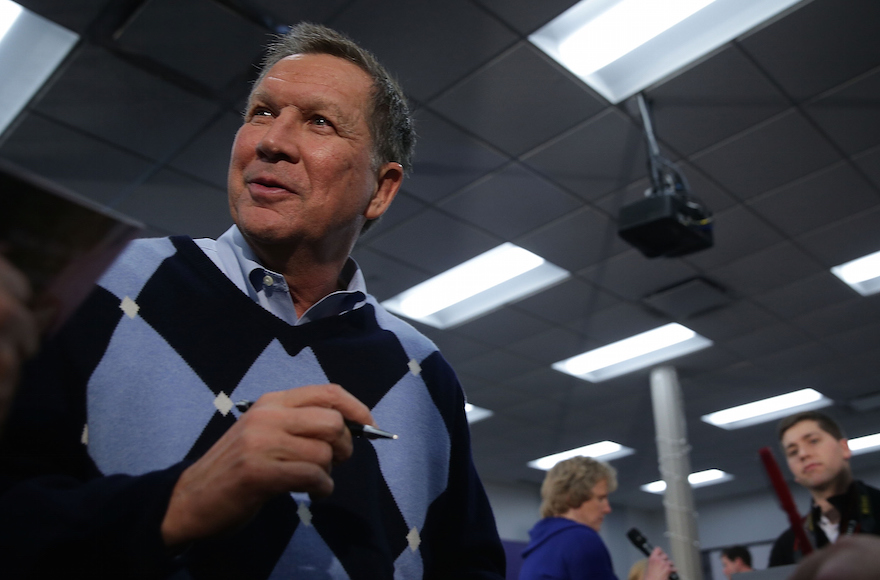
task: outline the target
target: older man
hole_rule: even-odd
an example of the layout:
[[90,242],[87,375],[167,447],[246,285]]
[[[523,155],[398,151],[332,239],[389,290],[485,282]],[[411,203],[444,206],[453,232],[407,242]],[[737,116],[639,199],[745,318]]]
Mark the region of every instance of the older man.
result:
[[[1,554],[23,575],[86,571],[89,577],[274,578],[502,578],[504,559],[487,499],[472,464],[462,391],[451,369],[430,341],[388,313],[366,292],[363,277],[349,255],[360,232],[387,211],[409,166],[414,137],[403,93],[370,54],[337,33],[315,25],[299,25],[270,48],[233,145],[228,184],[230,209],[235,225],[216,241],[177,237],[136,241],[99,282],[99,287],[32,368],[29,395],[4,446]],[[352,439],[348,423],[377,424],[399,435],[399,440]]]
[[[857,533],[880,534],[880,491],[854,479],[849,462],[851,455],[847,440],[839,426],[827,415],[814,411],[807,411],[783,419],[778,426],[779,438],[789,466],[795,480],[809,491],[812,499],[811,508],[804,521],[810,541],[818,548],[836,542],[838,538]],[[777,566],[795,563],[802,552],[793,531],[789,528],[775,541],[768,565]]]
[[[523,553],[524,559],[519,580],[616,580],[608,550],[598,533],[606,515],[611,512],[608,496],[617,488],[616,471],[609,464],[586,457],[578,456],[558,463],[548,471],[541,489],[541,519],[530,531],[530,542]],[[648,561],[644,580],[666,580],[674,568],[661,548],[655,548]]]

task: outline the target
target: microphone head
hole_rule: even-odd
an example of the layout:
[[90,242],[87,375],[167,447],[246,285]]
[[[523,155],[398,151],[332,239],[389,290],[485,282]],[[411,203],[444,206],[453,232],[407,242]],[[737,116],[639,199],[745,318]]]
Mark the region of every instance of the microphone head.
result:
[[631,542],[639,546],[645,543],[647,541],[637,528],[632,528],[627,532],[627,536]]

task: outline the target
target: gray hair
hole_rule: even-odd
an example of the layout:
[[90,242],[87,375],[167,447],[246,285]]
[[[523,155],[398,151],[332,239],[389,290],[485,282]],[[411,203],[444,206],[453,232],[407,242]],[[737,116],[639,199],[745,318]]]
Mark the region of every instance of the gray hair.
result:
[[369,75],[373,81],[372,106],[368,121],[374,148],[374,156],[379,164],[390,162],[399,162],[407,173],[411,170],[413,153],[416,137],[410,112],[403,92],[398,84],[372,54],[344,35],[327,27],[310,23],[300,23],[285,34],[277,37],[268,46],[255,87],[263,80],[273,65],[289,56],[299,54],[325,54],[338,57],[353,63]]

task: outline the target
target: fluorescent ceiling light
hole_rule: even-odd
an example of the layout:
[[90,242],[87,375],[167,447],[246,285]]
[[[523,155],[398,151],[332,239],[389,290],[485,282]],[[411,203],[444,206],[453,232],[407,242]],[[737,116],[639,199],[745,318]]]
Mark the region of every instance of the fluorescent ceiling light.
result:
[[[688,476],[688,481],[693,488],[716,484],[732,480],[732,475],[717,469],[711,469],[704,471],[693,473]],[[639,486],[644,491],[659,494],[664,492],[667,486],[665,481],[661,480]]]
[[879,251],[831,268],[831,272],[863,296],[867,296],[880,292],[880,251]]
[[16,3],[9,0],[0,0],[0,42],[8,31],[12,27],[23,10],[21,6]]
[[7,0],[0,0],[0,94],[0,134],[10,124],[54,71],[77,41],[78,35]]
[[558,462],[577,456],[584,456],[607,461],[627,456],[633,454],[634,450],[611,441],[603,441],[597,443],[547,456],[528,462],[529,467],[546,471],[550,469]]
[[864,436],[848,440],[848,445],[853,455],[856,455],[876,451],[880,448],[880,433],[876,434]]
[[494,413],[493,411],[473,405],[466,402],[465,407],[466,417],[469,424],[491,417]]
[[599,382],[660,363],[711,346],[712,341],[677,323],[671,323],[553,364],[553,369],[592,382]]
[[581,0],[528,38],[533,43],[613,103],[619,102],[751,29],[802,0]]
[[800,412],[830,406],[834,402],[812,388],[806,388],[801,390],[753,402],[708,414],[701,417],[703,421],[725,429],[731,430],[782,418]]
[[533,253],[510,243],[505,243],[428,280],[382,303],[384,307],[395,313],[437,328],[446,328],[477,317],[503,305],[539,291],[568,277],[570,273],[550,263]]

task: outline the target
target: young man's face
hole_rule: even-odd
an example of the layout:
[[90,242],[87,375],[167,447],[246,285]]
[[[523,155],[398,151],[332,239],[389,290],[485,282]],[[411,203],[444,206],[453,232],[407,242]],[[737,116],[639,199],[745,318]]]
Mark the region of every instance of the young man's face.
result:
[[843,471],[849,469],[849,459],[851,455],[846,439],[837,440],[829,433],[821,429],[815,420],[802,420],[783,433],[782,444],[789,467],[797,482],[810,490],[821,490],[836,481]]
[[726,556],[722,555],[721,560],[723,566],[722,571],[728,580],[731,580],[731,576],[734,574],[750,570],[744,563],[741,558],[735,558],[732,560],[728,559]]

